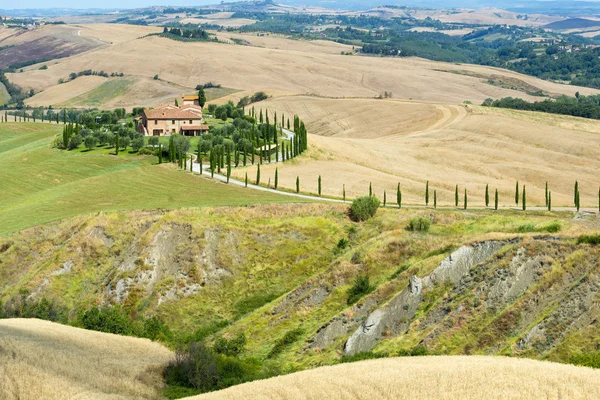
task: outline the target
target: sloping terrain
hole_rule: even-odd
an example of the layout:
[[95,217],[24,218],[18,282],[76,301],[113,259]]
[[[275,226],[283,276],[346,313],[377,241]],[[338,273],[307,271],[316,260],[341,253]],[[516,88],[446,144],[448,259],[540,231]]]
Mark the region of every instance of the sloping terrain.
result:
[[[374,97],[389,91],[396,98],[422,100],[456,104],[468,100],[479,104],[487,98],[522,97],[528,100],[540,99],[523,91],[489,84],[487,80],[493,75],[521,81],[528,87],[552,94],[573,94],[576,90],[583,94],[599,93],[597,90],[557,84],[504,70],[480,66],[448,64],[412,58],[389,58],[340,55],[341,46],[333,43],[311,42],[281,38],[247,38],[259,47],[207,42],[186,43],[157,37],[146,37],[99,48],[95,51],[64,59],[44,70],[33,66],[20,73],[6,75],[10,80],[26,89],[45,90],[55,85],[58,79],[68,77],[69,73],[88,69],[121,72],[126,75],[151,79],[157,74],[161,80],[193,90],[197,84],[212,81],[227,87],[254,91],[263,90],[342,97]],[[129,98],[133,106],[149,98]],[[145,62],[151,54],[153,62]]]
[[80,151],[62,151],[52,147],[53,139],[62,132],[63,125],[32,123],[5,123],[0,126],[0,168],[3,172],[0,196],[0,234],[7,234],[35,225],[67,217],[101,211],[129,209],[171,208],[225,205],[244,205],[261,203],[300,202],[307,200],[258,191],[246,190],[242,187],[218,183],[213,180],[178,171],[174,164],[157,164],[157,156],[140,156],[124,151],[115,156],[107,149],[98,148],[90,152]]
[[5,400],[66,399],[158,399],[161,386],[161,370],[174,356],[172,352],[160,345],[147,340],[89,331],[39,320],[27,319],[0,319],[0,398]]
[[[391,99],[331,99],[302,96],[281,96],[254,105],[258,114],[260,108],[288,116],[297,113],[308,126],[310,150],[292,162],[279,165],[279,186],[295,190],[296,177],[300,178],[302,191],[317,193],[318,175],[322,176],[322,190],[325,195],[341,197],[344,183],[348,198],[366,194],[370,183],[381,200],[386,189],[388,202],[395,202],[397,183],[403,187],[403,203],[424,204],[425,183],[429,181],[431,190],[437,190],[439,206],[454,206],[455,185],[459,185],[461,200],[464,187],[468,190],[471,205],[483,206],[485,187],[488,183],[492,192],[498,187],[500,208],[514,206],[515,181],[527,186],[529,206],[545,206],[545,182],[549,183],[554,206],[573,206],[573,184],[579,180],[583,208],[597,211],[600,180],[597,171],[600,166],[597,155],[600,150],[600,130],[596,121],[582,118],[463,105],[448,105],[440,103],[414,103]],[[256,172],[256,166],[243,169],[235,169],[232,174],[242,178],[247,171],[250,177]],[[261,167],[263,176],[274,176],[275,165]]]
[[[580,234],[598,232],[600,223],[597,215],[572,217],[572,213],[477,212],[381,209],[375,219],[361,224],[350,222],[343,205],[272,205],[247,208],[223,208],[113,213],[78,217],[33,228],[0,240],[0,301],[8,307],[46,298],[70,314],[97,305],[121,304],[141,315],[161,317],[176,335],[184,337],[206,330],[230,337],[243,332],[248,340],[244,357],[254,357],[282,370],[304,369],[337,361],[343,355],[372,351],[384,355],[403,355],[420,346],[435,354],[498,354],[567,361],[578,352],[593,351],[598,331],[600,280],[600,247],[577,243],[572,239]],[[348,302],[348,291],[357,276],[369,275],[371,288],[357,303]],[[406,229],[411,218],[425,218],[432,224],[428,232],[412,232]],[[288,331],[300,330],[299,336],[274,354],[272,349]]]
[[596,383],[600,376],[600,372],[586,368],[528,360],[493,357],[440,357],[398,358],[365,361],[328,367],[322,367],[312,370],[245,384],[217,392],[186,398],[188,400],[224,400],[245,398],[262,399],[365,399],[442,399],[555,399],[565,398],[574,399],[587,399],[600,397],[600,391]]

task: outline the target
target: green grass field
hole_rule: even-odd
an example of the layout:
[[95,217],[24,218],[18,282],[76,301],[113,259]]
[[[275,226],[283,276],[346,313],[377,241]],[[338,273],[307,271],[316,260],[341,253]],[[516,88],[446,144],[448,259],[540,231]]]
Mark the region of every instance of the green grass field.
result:
[[137,78],[127,77],[123,78],[114,78],[107,81],[90,91],[77,96],[62,104],[58,105],[58,107],[100,107],[107,102],[117,97],[122,95],[136,82]]
[[300,199],[260,192],[225,184],[177,170],[174,165],[167,164],[157,165],[156,157],[134,155],[122,151],[118,157],[110,154],[108,150],[96,149],[89,152],[77,150],[73,151],[58,150],[51,146],[54,137],[62,131],[62,126],[30,123],[7,123],[0,125],[0,168],[2,172],[0,198],[0,235],[7,235],[28,227],[68,217],[101,211],[212,206],[291,202],[299,202]]

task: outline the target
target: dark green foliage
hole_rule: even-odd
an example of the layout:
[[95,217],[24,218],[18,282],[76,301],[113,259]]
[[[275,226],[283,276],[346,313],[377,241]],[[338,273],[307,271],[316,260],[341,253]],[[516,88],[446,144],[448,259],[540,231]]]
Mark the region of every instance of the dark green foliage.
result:
[[494,209],[497,210],[498,210],[498,204],[499,198],[498,193],[498,189],[496,189],[495,192],[494,205]]
[[526,187],[527,186],[523,185],[522,198],[522,208],[524,212],[526,209]]
[[456,185],[455,190],[455,207],[458,207],[459,198],[458,189],[458,185]]
[[373,196],[364,196],[354,199],[351,205],[349,214],[351,218],[355,221],[363,221],[367,220],[375,215],[380,204],[380,200]]
[[340,363],[348,363],[366,360],[384,358],[389,357],[389,355],[384,353],[364,352],[359,352],[352,355],[345,355],[340,359]]
[[408,264],[404,264],[398,268],[390,277],[389,279],[391,280],[396,278],[401,274],[407,270],[411,266]]
[[548,200],[547,205],[548,211],[552,211],[552,202],[551,191],[549,191],[548,194]]
[[485,193],[485,206],[488,207],[489,205],[489,199],[490,201],[489,194],[489,186],[490,185],[486,184]]
[[600,245],[600,234],[596,235],[582,235],[578,237],[577,244],[583,244]]
[[[529,102],[522,99],[509,97],[498,100],[487,100],[482,104],[486,106],[522,110],[543,112],[563,115],[567,115],[593,119],[600,119],[600,96],[598,95],[571,97],[564,95],[556,99],[548,99],[538,102]],[[600,83],[600,79],[597,81]]]
[[256,179],[255,184],[258,185],[259,185],[260,181],[260,164],[258,164],[257,169]]
[[546,180],[545,187],[545,203],[546,207],[548,207],[549,199],[549,192],[548,187],[548,183]]
[[198,90],[199,103],[201,107],[204,107],[205,104],[207,99],[206,96],[205,92],[203,87],[199,87]]
[[399,208],[401,208],[402,204],[402,195],[401,190],[400,183],[398,183],[397,188],[397,203]]
[[427,207],[429,203],[429,181],[426,182],[425,195],[425,201]]
[[277,190],[278,186],[278,168],[276,168],[275,172],[274,185],[274,189]]
[[399,350],[397,355],[400,356],[424,356],[429,354],[429,352],[425,346],[421,345],[417,345],[408,350],[404,349]]
[[214,345],[214,351],[219,354],[236,357],[240,355],[244,351],[246,343],[246,336],[242,333],[240,333],[233,338],[229,339],[222,337],[217,338]]
[[560,221],[555,221],[541,227],[537,227],[532,224],[527,224],[521,225],[517,228],[517,232],[520,233],[538,232],[557,233],[562,229],[562,225]]
[[384,189],[383,202],[383,207],[387,206],[386,205],[387,199],[387,195],[385,190]]
[[434,208],[437,208],[437,190],[434,190],[434,203],[433,201]]
[[71,137],[69,141],[68,148],[69,150],[73,150],[80,146],[82,142],[82,138],[81,136],[76,134]]
[[368,275],[358,275],[355,279],[351,287],[348,289],[347,294],[348,295],[347,302],[348,305],[354,304],[357,301],[364,296],[372,292],[376,288],[370,284],[370,280]]
[[222,319],[217,319],[219,320],[212,321],[200,327],[190,336],[186,340],[187,343],[196,342],[201,342],[211,335],[212,335],[230,324],[230,321]]
[[272,358],[276,356],[282,352],[288,347],[300,339],[304,333],[304,330],[299,327],[289,331],[284,334],[284,336],[277,341],[272,349],[269,353],[267,357]]
[[600,351],[595,351],[597,352],[584,353],[573,356],[569,361],[572,364],[576,365],[589,367],[594,368],[600,368]]
[[299,193],[300,191],[300,181],[298,176],[297,175],[296,184],[296,193]]
[[517,180],[515,188],[515,204],[518,205],[519,203],[519,183]]
[[464,210],[466,210],[468,206],[468,199],[467,190],[465,187],[464,192]]
[[318,196],[321,196],[322,186],[322,180],[321,175],[319,175],[318,180]]
[[431,222],[429,218],[421,217],[415,217],[410,219],[408,226],[405,228],[409,231],[418,231],[425,232],[429,230],[431,223]]
[[578,202],[578,198],[579,188],[578,181],[576,181],[574,185],[574,198],[573,196],[574,206],[578,207],[577,206]]
[[349,241],[345,238],[341,238],[338,242],[336,246],[337,251],[338,250],[342,250],[346,249],[349,243]]

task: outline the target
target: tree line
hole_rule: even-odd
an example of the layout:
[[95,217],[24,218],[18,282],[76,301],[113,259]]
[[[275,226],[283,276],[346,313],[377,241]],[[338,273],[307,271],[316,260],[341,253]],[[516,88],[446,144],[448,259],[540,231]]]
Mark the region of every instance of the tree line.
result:
[[488,98],[482,104],[483,106],[492,107],[531,111],[535,111],[594,119],[600,119],[600,95],[592,95],[588,96],[580,95],[578,91],[573,98],[563,95],[556,99],[548,99],[541,101],[529,102],[520,98],[516,98],[508,97],[495,100]]

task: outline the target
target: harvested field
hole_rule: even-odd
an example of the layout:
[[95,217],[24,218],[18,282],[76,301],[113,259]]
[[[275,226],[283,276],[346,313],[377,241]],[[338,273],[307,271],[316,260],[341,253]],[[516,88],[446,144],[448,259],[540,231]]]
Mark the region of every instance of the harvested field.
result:
[[293,374],[245,384],[216,392],[188,398],[190,400],[218,400],[248,398],[259,399],[371,399],[375,396],[379,399],[560,399],[588,399],[600,397],[600,387],[596,384],[600,377],[600,371],[582,367],[530,360],[497,357],[461,356],[429,356],[372,360],[318,368]]
[[[321,175],[324,195],[341,197],[344,183],[348,198],[366,194],[371,182],[378,198],[386,189],[389,203],[395,201],[396,185],[400,183],[403,189],[403,202],[422,204],[425,182],[429,180],[431,190],[437,190],[438,205],[453,206],[455,185],[459,185],[461,200],[465,184],[470,196],[469,204],[482,206],[485,185],[489,184],[492,191],[498,188],[500,207],[514,206],[515,181],[527,185],[529,206],[545,204],[544,182],[549,181],[554,206],[573,206],[573,182],[580,180],[582,207],[597,208],[600,162],[597,157],[600,146],[599,128],[596,122],[580,118],[468,106],[426,105],[435,111],[428,120],[402,119],[402,115],[411,113],[407,103],[383,100],[350,100],[344,100],[345,107],[339,107],[340,100],[319,99],[307,97],[282,97],[255,104],[256,108],[267,108],[271,111],[290,113],[292,103],[307,125],[311,147],[305,155],[291,162],[279,165],[279,186],[295,191],[296,176],[300,178],[302,191],[317,193],[317,177]],[[275,165],[261,167],[262,177],[273,177]],[[251,168],[233,170],[233,174],[241,178],[247,170],[249,176],[254,176],[255,170]],[[384,112],[388,117],[382,121],[382,114],[365,112],[372,108]]]
[[[578,90],[581,94],[600,93],[598,90],[557,84],[499,69],[470,65],[459,65],[442,63],[413,58],[388,58],[339,55],[340,45],[275,38],[257,38],[257,45],[263,43],[267,48],[216,43],[185,43],[157,37],[148,37],[101,48],[95,51],[61,60],[46,71],[32,69],[19,74],[7,74],[8,78],[24,88],[38,91],[48,88],[72,72],[88,69],[123,72],[127,76],[137,76],[150,79],[156,74],[166,82],[193,90],[198,83],[212,81],[227,87],[251,91],[265,90],[292,93],[311,93],[340,97],[376,97],[385,91],[392,92],[395,98],[411,99],[456,104],[468,100],[478,104],[489,97],[498,98],[510,96],[533,100],[541,99],[516,90],[490,85],[483,78],[439,71],[465,71],[487,77],[493,75],[514,78],[548,93],[571,94]],[[150,63],[141,62],[149,54],[154,54],[156,62]],[[143,101],[150,102],[149,98],[132,99],[132,107]],[[249,36],[248,41],[256,40]]]
[[42,398],[49,400],[68,399],[115,399],[119,398],[136,399],[158,399],[161,385],[161,372],[163,367],[173,356],[172,352],[160,345],[147,340],[89,331],[34,319],[5,319],[0,321],[0,398],[7,400],[36,400]]

